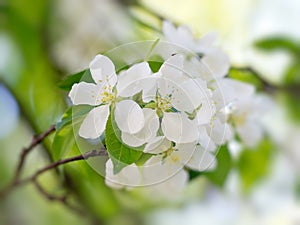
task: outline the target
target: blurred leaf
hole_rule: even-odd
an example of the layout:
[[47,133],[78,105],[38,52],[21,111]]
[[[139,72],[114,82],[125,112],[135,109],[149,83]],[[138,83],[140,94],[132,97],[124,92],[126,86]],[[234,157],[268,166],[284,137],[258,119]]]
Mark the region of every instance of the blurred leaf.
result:
[[255,42],[255,47],[256,47],[262,50],[267,51],[284,50],[289,52],[293,54],[299,54],[300,50],[300,45],[299,45],[292,40],[286,37],[269,37]]
[[240,174],[243,188],[245,191],[249,191],[251,187],[265,176],[267,175],[269,167],[271,160],[271,155],[273,148],[272,144],[269,139],[265,139],[254,149],[244,149],[240,156],[239,161],[238,159],[237,167]]
[[285,76],[284,77],[284,83],[288,85],[291,85],[300,84],[300,62],[296,62],[290,66],[286,72]]
[[299,99],[299,95],[295,94],[296,95],[289,94],[291,93],[286,93],[282,92],[280,96],[279,96],[284,105],[287,110],[287,111],[289,118],[290,119],[294,122],[300,123],[300,108]]
[[105,135],[106,139],[105,138],[106,146],[107,150],[114,165],[114,173],[118,173],[122,168],[135,162],[138,161],[142,154],[142,151],[132,149],[125,145],[121,142],[116,134],[116,130],[113,126],[112,121],[112,115],[110,115],[106,125]]
[[257,90],[261,90],[263,88],[263,84],[262,80],[260,80],[251,70],[240,68],[242,69],[235,68],[231,68],[228,75],[230,78],[238,80],[244,82],[249,83],[255,86]]
[[78,83],[81,81],[90,82],[88,83],[92,83],[94,82],[93,80],[89,69],[87,69],[72,75],[70,75],[66,77],[60,82],[59,82],[58,86],[62,89],[68,91],[70,91],[73,85],[73,84]]
[[217,160],[217,167],[214,171],[205,173],[209,180],[216,185],[220,187],[222,187],[224,184],[226,180],[230,170],[232,167],[232,159],[227,146],[225,145],[224,145],[219,148],[219,149],[216,156]]
[[300,200],[300,181],[299,176],[297,180],[296,179],[295,191],[297,199]]

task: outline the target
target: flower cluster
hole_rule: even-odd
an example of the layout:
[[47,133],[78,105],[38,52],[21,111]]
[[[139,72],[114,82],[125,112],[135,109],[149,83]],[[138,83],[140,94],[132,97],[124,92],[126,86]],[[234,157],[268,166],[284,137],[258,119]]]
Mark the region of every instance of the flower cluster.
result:
[[[119,139],[124,145],[137,151],[141,151],[148,157],[142,165],[133,163],[116,172],[114,168],[114,160],[109,159],[106,164],[106,182],[109,186],[117,188],[138,186],[151,184],[163,190],[162,185],[172,187],[173,192],[182,190],[188,179],[186,168],[197,171],[212,170],[217,166],[215,158],[217,147],[233,139],[235,131],[246,145],[254,145],[261,138],[261,130],[253,120],[255,119],[256,98],[254,86],[225,77],[229,69],[229,60],[225,53],[215,46],[216,37],[215,33],[210,33],[199,39],[195,39],[191,31],[186,27],[182,26],[177,28],[167,21],[163,23],[163,32],[166,40],[171,43],[168,52],[161,55],[165,60],[157,71],[153,72],[147,61],[134,64],[127,69],[117,73],[113,63],[108,57],[98,54],[90,64],[89,68],[94,83],[81,82],[73,85],[69,96],[74,105],[86,104],[94,106],[85,118],[79,129],[79,135],[84,138],[89,139],[99,138],[104,133],[108,119],[113,118],[116,131],[119,135]],[[189,49],[190,55],[180,49]]]

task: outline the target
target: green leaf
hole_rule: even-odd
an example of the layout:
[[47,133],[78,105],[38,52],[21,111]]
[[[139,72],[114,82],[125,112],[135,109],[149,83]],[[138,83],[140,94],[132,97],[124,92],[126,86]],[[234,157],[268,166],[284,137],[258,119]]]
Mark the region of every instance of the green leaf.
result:
[[189,176],[189,181],[195,180],[194,179],[199,177],[200,176],[206,174],[204,172],[196,171],[186,168],[188,170]]
[[255,47],[256,47],[262,50],[267,51],[284,50],[289,52],[293,54],[299,54],[300,50],[300,46],[292,40],[286,37],[269,37],[255,42]]
[[251,71],[250,70],[241,68],[242,69],[235,68],[231,68],[228,75],[230,78],[244,82],[249,83],[255,86],[257,90],[261,90],[263,87],[263,82]]
[[56,161],[60,159],[66,155],[69,152],[75,141],[75,138],[73,132],[73,127],[71,126],[66,126],[61,129],[57,131],[54,137],[51,150],[53,160]]
[[299,98],[299,94],[295,93],[296,94],[286,93],[288,92],[283,92],[281,93],[280,93],[279,97],[286,109],[287,109],[288,117],[292,122],[296,122],[298,125],[300,122],[300,109]]
[[67,109],[63,115],[61,121],[56,124],[56,131],[52,144],[51,150],[52,156],[54,160],[58,160],[64,156],[69,152],[75,141],[75,136],[73,130],[74,125],[82,122],[86,114],[94,107],[86,105],[81,105],[79,106],[74,106]]
[[232,159],[227,146],[225,145],[224,145],[219,148],[219,149],[216,156],[217,160],[217,167],[214,171],[205,173],[209,180],[216,185],[220,187],[222,187],[223,186],[232,167]]
[[250,149],[246,148],[241,154],[237,164],[237,166],[240,176],[241,176],[242,186],[245,191],[249,191],[251,187],[265,176],[267,175],[269,167],[271,160],[271,155],[273,148],[272,144],[269,139],[265,139],[254,149]]
[[296,62],[290,66],[286,72],[284,78],[284,83],[288,85],[291,85],[300,84],[300,63],[298,62]]
[[158,72],[160,68],[163,63],[162,62],[154,61],[148,61],[148,63],[153,73],[154,73]]
[[68,91],[70,91],[73,85],[73,84],[78,83],[81,81],[83,81],[90,82],[90,83],[94,82],[91,76],[90,71],[91,70],[87,69],[72,75],[70,75],[66,77],[61,81],[59,82],[58,86],[62,89]]
[[94,106],[86,105],[77,105],[79,106],[74,106],[67,109],[64,113],[61,119],[56,125],[56,130],[58,130],[67,125],[71,124],[72,120],[80,117],[88,113],[93,107]]
[[142,154],[142,151],[137,150],[129,148],[129,147],[121,142],[116,134],[117,130],[113,125],[112,115],[111,113],[108,120],[106,125],[105,136],[106,147],[110,157],[112,160],[114,167],[114,173],[117,173],[122,170],[126,166],[138,161]]
[[142,153],[141,157],[138,159],[139,160],[134,163],[138,166],[143,166],[146,162],[147,161],[154,155],[152,154],[146,153]]

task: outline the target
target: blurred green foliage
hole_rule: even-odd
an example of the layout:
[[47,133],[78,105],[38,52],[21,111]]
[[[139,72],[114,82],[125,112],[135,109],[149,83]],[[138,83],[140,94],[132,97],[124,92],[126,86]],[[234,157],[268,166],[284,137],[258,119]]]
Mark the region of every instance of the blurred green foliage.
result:
[[268,175],[269,170],[272,159],[271,155],[272,156],[274,152],[274,147],[269,139],[263,139],[258,146],[253,149],[245,148],[240,155],[236,165],[238,171],[242,182],[242,187],[245,192],[251,191],[251,187]]
[[256,42],[255,45],[259,50],[271,53],[277,51],[281,51],[285,52],[290,56],[292,60],[285,72],[283,78],[282,84],[275,86],[278,92],[277,95],[278,99],[283,103],[287,110],[290,119],[298,123],[300,122],[300,40],[296,41],[291,39],[288,37],[269,37],[264,39],[263,39]]

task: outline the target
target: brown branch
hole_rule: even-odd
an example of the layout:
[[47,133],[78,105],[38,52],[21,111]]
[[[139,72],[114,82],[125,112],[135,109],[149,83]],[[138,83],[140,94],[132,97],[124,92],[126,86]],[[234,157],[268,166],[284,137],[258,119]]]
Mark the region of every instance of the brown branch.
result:
[[59,196],[55,196],[49,193],[41,186],[37,180],[33,180],[32,182],[33,182],[36,188],[39,192],[41,194],[47,199],[50,201],[56,201],[61,203],[71,210],[75,212],[80,215],[84,216],[86,213],[81,209],[73,205],[68,202],[68,197],[67,195]]
[[100,150],[93,150],[80,155],[79,155],[65,159],[59,160],[56,162],[52,163],[45,167],[37,171],[34,175],[29,178],[25,179],[24,180],[17,183],[18,184],[30,181],[36,180],[38,176],[49,170],[53,169],[61,165],[66,164],[70,162],[78,161],[81,160],[85,160],[92,157],[101,156],[107,156],[108,154],[105,148]]
[[106,148],[104,148],[100,150],[93,150],[79,155],[64,159],[60,160],[59,160],[48,165],[34,173],[31,177],[21,180],[19,180],[19,179],[15,181],[4,190],[0,192],[0,198],[4,196],[13,189],[22,185],[26,184],[30,182],[35,182],[40,175],[61,165],[76,161],[83,160],[85,160],[92,157],[101,156],[107,156],[108,154],[106,150]]
[[48,130],[44,132],[37,136],[34,136],[29,146],[25,148],[22,149],[20,160],[17,167],[14,178],[12,184],[12,185],[16,182],[17,182],[20,176],[23,169],[26,158],[26,157],[28,154],[29,153],[48,136],[53,132],[55,131],[55,125],[52,125]]
[[263,87],[263,90],[267,92],[268,93],[272,94],[278,91],[288,92],[289,93],[294,95],[299,96],[300,92],[300,86],[298,85],[280,85],[272,83],[265,79],[258,71],[251,67],[232,67],[230,68],[235,70],[252,73],[255,78],[256,78],[260,81]]

